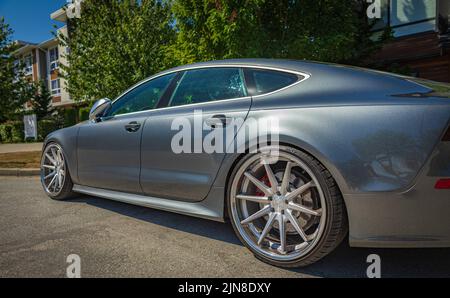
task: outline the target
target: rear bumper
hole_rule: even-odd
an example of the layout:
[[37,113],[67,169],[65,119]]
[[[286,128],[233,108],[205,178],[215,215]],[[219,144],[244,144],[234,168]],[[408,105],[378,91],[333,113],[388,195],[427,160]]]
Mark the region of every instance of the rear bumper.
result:
[[438,144],[434,153],[417,178],[413,187],[401,193],[390,193],[385,192],[344,195],[349,214],[350,234],[349,240],[351,246],[362,247],[450,247],[450,189],[434,189],[437,179],[450,177],[450,142]]

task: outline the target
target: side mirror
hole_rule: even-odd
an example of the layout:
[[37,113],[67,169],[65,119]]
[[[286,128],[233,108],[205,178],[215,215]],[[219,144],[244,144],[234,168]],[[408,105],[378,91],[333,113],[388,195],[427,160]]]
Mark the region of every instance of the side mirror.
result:
[[107,98],[103,98],[95,102],[90,111],[89,116],[89,120],[93,121],[97,121],[110,106],[111,108],[112,103],[111,100]]

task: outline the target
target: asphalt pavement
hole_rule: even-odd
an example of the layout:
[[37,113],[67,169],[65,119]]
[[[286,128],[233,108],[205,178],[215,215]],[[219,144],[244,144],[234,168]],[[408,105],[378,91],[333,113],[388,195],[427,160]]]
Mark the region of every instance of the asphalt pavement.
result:
[[365,277],[368,264],[365,259],[371,254],[378,254],[381,258],[382,277],[450,277],[450,249],[372,249],[350,248],[346,241],[332,254],[315,264],[305,268],[287,270],[265,264],[255,258],[236,238],[229,223],[219,223],[92,197],[84,196],[68,201],[53,201],[44,194],[37,177],[0,177],[0,277],[65,277],[68,264],[65,259],[72,253],[81,256],[81,277]]

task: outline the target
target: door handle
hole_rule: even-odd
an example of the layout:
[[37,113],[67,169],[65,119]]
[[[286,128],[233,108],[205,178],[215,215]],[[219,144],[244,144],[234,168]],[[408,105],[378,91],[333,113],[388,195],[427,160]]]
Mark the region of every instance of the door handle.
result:
[[217,114],[219,115],[215,115],[205,120],[206,124],[212,128],[215,128],[220,126],[223,127],[227,126],[231,121],[231,118],[227,117],[226,116],[222,114]]
[[141,125],[141,124],[135,121],[133,121],[125,125],[125,129],[129,132],[136,132],[140,129]]

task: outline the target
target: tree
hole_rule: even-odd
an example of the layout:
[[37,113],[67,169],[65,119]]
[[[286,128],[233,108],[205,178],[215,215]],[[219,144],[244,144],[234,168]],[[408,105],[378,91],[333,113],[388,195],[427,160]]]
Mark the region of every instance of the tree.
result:
[[105,97],[114,98],[135,83],[163,69],[166,64],[164,47],[170,44],[174,38],[169,3],[165,1],[139,0],[120,1],[116,0],[87,0],[82,2],[81,19],[71,19],[69,23],[69,38],[60,35],[61,42],[70,48],[70,52],[67,56],[68,64],[62,66],[63,71],[62,75],[68,80],[68,91],[75,100],[90,100]]
[[135,83],[159,71],[173,66],[202,61],[233,58],[270,58],[303,59],[352,64],[363,65],[371,54],[379,48],[387,38],[388,34],[382,35],[381,40],[373,40],[373,22],[368,20],[366,13],[368,3],[363,0],[162,0],[86,0],[82,2],[81,18],[68,20],[69,37],[60,36],[61,42],[69,48],[68,65],[62,65],[63,75],[68,80],[68,91],[75,100],[91,100],[103,97],[114,98]]
[[37,119],[40,120],[46,117],[55,111],[51,106],[52,96],[50,93],[44,80],[42,80],[34,86],[36,91],[31,101],[33,113],[36,114]]
[[12,54],[17,47],[17,45],[13,44],[10,38],[13,32],[9,25],[5,23],[4,18],[0,18],[0,123],[16,118],[22,109],[23,105],[30,97],[32,89],[27,81],[23,79],[23,74],[20,64],[15,65],[15,59]]
[[339,1],[331,0],[279,0],[275,1],[265,0],[177,0],[173,5],[173,10],[176,21],[177,35],[176,43],[171,47],[173,54],[180,64],[205,60],[229,58],[252,57],[302,59],[359,64],[372,54],[382,43],[386,36],[379,40],[372,40],[372,22],[368,21],[366,14],[367,3],[363,0],[343,0]]
[[261,35],[263,31],[259,23],[261,10],[265,0],[232,0],[228,1],[202,0],[178,0],[173,3],[173,10],[177,35],[176,42],[170,46],[170,56],[175,60],[174,64],[184,64],[203,61],[232,58],[249,57],[261,57],[265,54],[259,46],[264,38]]

